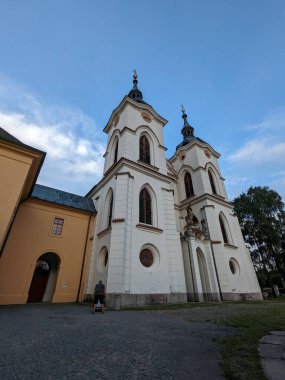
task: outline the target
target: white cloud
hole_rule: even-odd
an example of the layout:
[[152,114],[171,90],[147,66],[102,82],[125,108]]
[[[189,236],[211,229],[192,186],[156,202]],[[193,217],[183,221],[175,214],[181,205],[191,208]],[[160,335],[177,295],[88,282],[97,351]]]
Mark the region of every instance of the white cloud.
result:
[[3,106],[0,110],[0,126],[23,142],[48,153],[38,181],[38,183],[76,193],[85,193],[101,178],[103,169],[103,155],[105,146],[94,120],[78,110],[56,106],[46,105],[34,96],[21,90],[10,83],[5,94],[3,83],[0,87],[0,101]]
[[261,122],[247,125],[244,129],[249,131],[251,130],[263,133],[266,130],[270,132],[285,128],[285,112],[282,110],[275,110],[263,120]]
[[285,163],[285,142],[279,142],[275,141],[270,137],[266,137],[262,139],[253,139],[250,141],[246,142],[244,146],[240,148],[233,154],[229,156],[229,160],[233,162],[247,162],[251,165],[262,165],[266,162],[274,163],[280,160],[284,160]]
[[230,198],[237,196],[251,186],[268,186],[277,191],[285,199],[285,186],[284,188],[285,179],[285,112],[278,111],[272,114],[260,122],[244,127],[249,136],[247,141],[234,152],[225,159],[225,177],[227,178],[226,172],[235,173],[234,177],[227,180],[227,186]]

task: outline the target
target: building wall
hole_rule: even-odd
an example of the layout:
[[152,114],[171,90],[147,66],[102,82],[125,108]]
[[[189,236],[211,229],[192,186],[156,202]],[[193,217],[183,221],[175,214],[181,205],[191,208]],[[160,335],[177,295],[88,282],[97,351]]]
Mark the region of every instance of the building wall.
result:
[[0,250],[16,211],[21,198],[26,179],[33,161],[33,157],[23,153],[15,148],[11,149],[7,144],[6,146],[0,142],[0,166],[1,170],[0,191],[0,213],[1,217],[0,230]]
[[[193,299],[205,300],[205,285],[202,292],[201,272],[206,271],[209,281],[209,288],[215,299],[219,298],[219,291],[223,300],[239,300],[242,295],[246,294],[255,299],[261,299],[261,292],[248,250],[245,245],[237,218],[233,215],[232,206],[228,201],[223,179],[221,175],[218,163],[218,154],[211,149],[198,143],[194,142],[180,149],[170,160],[173,167],[178,173],[178,180],[176,186],[177,195],[175,199],[177,224],[181,226],[180,232],[184,235],[186,208],[190,203],[194,215],[198,218],[198,223],[193,227],[202,229],[201,219],[204,219],[207,223],[210,239],[199,243],[199,239],[192,237],[188,239],[188,247],[183,242],[184,263],[189,266],[191,259],[192,271],[186,268],[188,298]],[[191,174],[195,196],[186,199],[184,176],[187,171]],[[227,228],[228,242],[224,242],[219,219],[219,215],[223,216]],[[212,194],[208,172],[210,167],[214,176],[215,185],[217,194]],[[236,272],[232,273],[230,266],[230,261],[236,265]],[[194,285],[196,295],[190,294]],[[201,262],[201,256],[205,259],[202,266]]]
[[[54,292],[52,298],[52,302],[73,302],[77,300],[86,241],[87,241],[85,258],[87,263],[93,236],[88,232],[93,230],[94,218],[90,213],[40,201],[29,199],[21,204],[14,221],[8,240],[1,258],[0,267],[0,304],[19,304],[26,303],[36,263],[40,256],[46,253],[55,253],[60,259],[60,263],[58,271],[55,275],[57,277]],[[54,217],[64,218],[64,223],[62,236],[55,236],[51,235],[51,230],[53,223]],[[80,299],[83,298],[83,289],[85,285],[83,281],[80,291]],[[85,277],[85,273],[86,269],[84,267],[83,280]],[[48,292],[53,292],[53,289],[47,289]]]

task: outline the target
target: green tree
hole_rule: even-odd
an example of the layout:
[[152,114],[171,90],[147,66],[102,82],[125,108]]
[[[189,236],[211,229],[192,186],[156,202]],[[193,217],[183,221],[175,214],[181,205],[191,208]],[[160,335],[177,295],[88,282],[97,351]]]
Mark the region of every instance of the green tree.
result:
[[271,286],[273,282],[276,282],[276,273],[285,283],[285,219],[284,204],[279,194],[267,187],[250,187],[246,193],[243,193],[233,201],[234,206],[234,210],[239,219],[243,235],[246,243],[251,253],[254,266],[263,285]]

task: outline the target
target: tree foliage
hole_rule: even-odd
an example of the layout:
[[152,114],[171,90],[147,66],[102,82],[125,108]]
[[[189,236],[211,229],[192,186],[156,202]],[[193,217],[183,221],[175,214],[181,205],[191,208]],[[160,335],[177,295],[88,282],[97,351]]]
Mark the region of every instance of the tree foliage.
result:
[[279,194],[267,187],[250,187],[247,192],[234,199],[234,209],[239,219],[244,238],[251,253],[254,265],[261,278],[265,278],[267,285],[271,285],[273,274],[278,273],[281,278],[285,279],[285,219],[284,204]]

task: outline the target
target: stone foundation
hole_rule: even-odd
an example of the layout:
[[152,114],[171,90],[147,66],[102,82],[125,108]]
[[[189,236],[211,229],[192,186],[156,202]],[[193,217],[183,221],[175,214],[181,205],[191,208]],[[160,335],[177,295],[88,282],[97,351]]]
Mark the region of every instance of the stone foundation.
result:
[[261,293],[222,293],[223,302],[224,301],[244,301],[259,300],[263,300],[263,297]]
[[[118,310],[122,307],[127,306],[136,306],[151,305],[151,294],[139,294],[117,293],[106,294],[106,304],[109,308],[114,310]],[[172,293],[170,294],[158,294],[161,296],[166,296],[168,304],[175,304],[191,302],[220,302],[221,298],[219,293],[201,293],[197,294],[191,293]],[[262,293],[223,293],[222,295],[223,301],[238,301],[263,300]],[[89,294],[85,296],[85,300],[92,301],[94,296]],[[162,304],[165,302],[156,302]]]
[[187,296],[188,302],[220,302],[221,300],[220,294],[218,293],[188,293]]
[[[137,306],[148,305],[152,304],[151,299],[151,294],[139,294],[117,293],[113,293],[109,294],[106,294],[106,305],[111,309],[117,310],[121,307],[126,306]],[[172,304],[187,303],[187,293],[172,293],[170,294],[158,294],[163,297],[163,296],[167,298],[167,303]],[[93,301],[93,295],[88,294],[83,298],[88,301]],[[160,302],[163,303],[165,302]]]

